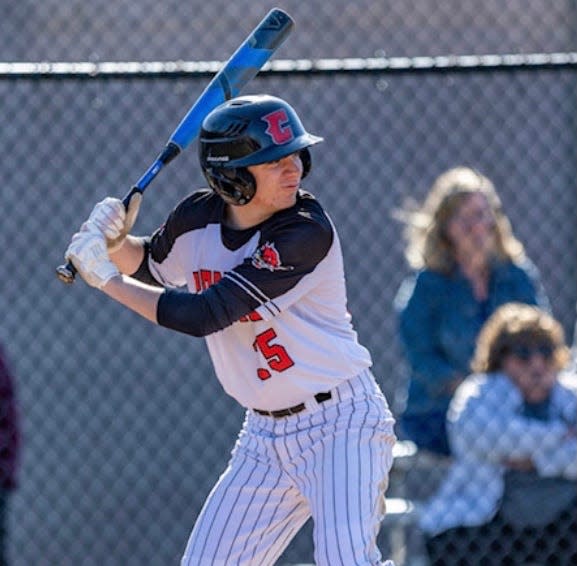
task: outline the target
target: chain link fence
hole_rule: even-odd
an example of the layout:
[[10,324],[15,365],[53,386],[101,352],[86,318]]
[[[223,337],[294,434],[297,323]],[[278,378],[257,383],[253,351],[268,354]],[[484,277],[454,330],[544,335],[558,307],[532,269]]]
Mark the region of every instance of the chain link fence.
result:
[[[298,25],[275,59],[291,61],[323,59],[357,61],[355,70],[334,62],[332,71],[267,71],[246,86],[245,93],[267,92],[287,99],[297,110],[308,130],[327,140],[313,150],[313,171],[304,186],[317,195],[339,226],[348,274],[349,306],[361,340],[373,353],[374,371],[394,408],[404,384],[405,369],[397,340],[393,298],[408,269],[403,257],[402,227],[391,216],[409,198],[422,199],[438,173],[461,163],[478,168],[495,182],[515,231],[540,271],[555,314],[571,337],[577,300],[577,103],[577,67],[573,58],[496,59],[497,64],[479,65],[457,56],[497,54],[570,53],[576,50],[576,2],[461,0],[402,2],[282,1],[198,2],[25,0],[1,3],[0,63],[139,61],[224,61],[273,4],[289,11]],[[226,463],[244,413],[219,387],[202,341],[154,327],[80,283],[67,288],[54,275],[72,233],[97,201],[108,195],[123,196],[158,153],[187,108],[208,83],[206,75],[187,73],[101,75],[86,73],[15,72],[14,65],[3,65],[0,77],[3,219],[0,224],[3,264],[0,335],[16,377],[24,440],[19,486],[11,501],[8,545],[13,566],[124,566],[177,564],[200,506]],[[134,232],[145,234],[155,228],[178,200],[203,183],[193,146],[158,177],[147,191]],[[280,564],[313,562],[309,523],[285,552]],[[424,65],[418,57],[445,57],[461,64],[442,66],[436,58]],[[385,64],[378,69],[367,63],[376,58]],[[385,551],[389,540],[384,531],[380,536]]]

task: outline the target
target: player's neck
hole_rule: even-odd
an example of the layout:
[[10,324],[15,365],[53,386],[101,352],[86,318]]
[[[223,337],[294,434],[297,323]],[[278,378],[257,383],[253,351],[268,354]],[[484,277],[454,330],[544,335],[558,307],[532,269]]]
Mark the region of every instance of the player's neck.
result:
[[273,212],[264,209],[260,207],[253,207],[250,202],[249,204],[242,206],[238,206],[228,205],[226,210],[224,222],[230,228],[238,230],[242,230],[251,228],[260,224],[272,216]]

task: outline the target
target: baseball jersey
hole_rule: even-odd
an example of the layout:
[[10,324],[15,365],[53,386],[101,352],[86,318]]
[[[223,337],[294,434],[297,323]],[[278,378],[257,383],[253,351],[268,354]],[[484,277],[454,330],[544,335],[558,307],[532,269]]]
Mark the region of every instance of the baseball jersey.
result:
[[316,393],[329,390],[371,365],[370,353],[358,341],[346,303],[346,290],[341,247],[334,226],[320,204],[310,193],[300,190],[294,206],[276,213],[261,224],[246,230],[234,230],[225,225],[226,204],[212,190],[201,189],[179,203],[162,226],[147,240],[145,261],[135,276],[143,281],[155,282],[167,288],[158,302],[157,321],[162,326],[197,336],[205,336],[209,352],[218,378],[226,392],[247,408],[275,410],[299,404]]

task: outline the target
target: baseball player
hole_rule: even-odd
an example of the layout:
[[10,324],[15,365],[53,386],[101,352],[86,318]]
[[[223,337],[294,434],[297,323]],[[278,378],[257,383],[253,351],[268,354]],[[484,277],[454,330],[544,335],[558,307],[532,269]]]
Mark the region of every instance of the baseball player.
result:
[[300,187],[311,167],[309,147],[323,140],[307,132],[293,108],[282,99],[267,95],[237,97],[219,106],[204,119],[199,138],[200,164],[210,187],[193,193],[176,206],[163,225],[146,239],[127,235],[136,214],[133,206],[127,215],[121,201],[109,197],[96,205],[65,253],[86,282],[154,323],[186,334],[205,337],[216,374],[226,392],[246,408],[246,417],[228,465],[205,502],[191,534],[181,562],[182,566],[273,565],[308,518],[313,517],[316,566],[392,565],[390,561],[383,562],[375,541],[384,515],[384,494],[392,461],[393,420],[386,401],[371,372],[371,355],[358,341],[347,308],[342,254],[335,227],[315,197]]

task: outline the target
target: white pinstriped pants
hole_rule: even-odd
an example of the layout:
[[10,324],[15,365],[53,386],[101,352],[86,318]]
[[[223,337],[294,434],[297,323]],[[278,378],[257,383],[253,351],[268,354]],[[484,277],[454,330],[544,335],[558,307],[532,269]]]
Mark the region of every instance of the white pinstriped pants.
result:
[[332,390],[332,399],[320,404],[313,400],[307,403],[307,411],[279,419],[248,412],[228,466],[208,497],[188,541],[180,566],[273,566],[297,532],[311,515],[314,522],[315,561],[317,566],[381,566],[381,556],[376,539],[384,513],[384,495],[392,462],[393,430],[394,421],[384,398],[369,369]]

